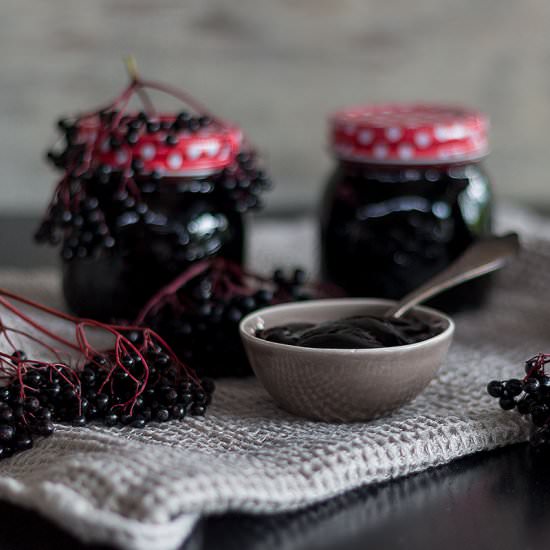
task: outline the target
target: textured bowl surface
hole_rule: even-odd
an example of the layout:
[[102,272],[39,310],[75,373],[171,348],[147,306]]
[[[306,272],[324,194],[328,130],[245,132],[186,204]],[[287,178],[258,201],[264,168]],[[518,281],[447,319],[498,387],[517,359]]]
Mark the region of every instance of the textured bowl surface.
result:
[[401,346],[370,349],[323,349],[307,348],[269,342],[255,336],[256,330],[294,322],[308,322],[315,323],[363,314],[382,314],[394,302],[380,299],[346,298],[340,299],[317,300],[273,306],[256,311],[243,319],[240,325],[240,333],[253,370],[267,391],[280,406],[291,413],[311,419],[326,421],[358,421],[367,420],[387,413],[410,401],[420,393],[433,378],[445,359],[454,333],[454,322],[440,311],[418,306],[413,310],[420,318],[442,322],[445,328],[440,334],[418,343]]

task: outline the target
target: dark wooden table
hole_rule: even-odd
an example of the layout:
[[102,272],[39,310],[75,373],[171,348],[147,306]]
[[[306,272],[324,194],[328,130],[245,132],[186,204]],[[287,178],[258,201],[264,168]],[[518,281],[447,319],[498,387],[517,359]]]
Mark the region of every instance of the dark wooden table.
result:
[[[550,546],[550,459],[532,455],[526,445],[516,445],[505,449],[473,455],[421,473],[385,483],[362,488],[299,512],[265,517],[234,514],[207,518],[201,522],[183,548],[188,549],[268,550],[391,549],[424,550],[506,549],[547,550]],[[95,547],[83,545],[38,515],[11,505],[0,503],[1,526],[0,549],[76,550]],[[0,266],[33,267],[56,264],[55,252],[35,248],[27,237],[34,223],[30,218],[0,218]]]

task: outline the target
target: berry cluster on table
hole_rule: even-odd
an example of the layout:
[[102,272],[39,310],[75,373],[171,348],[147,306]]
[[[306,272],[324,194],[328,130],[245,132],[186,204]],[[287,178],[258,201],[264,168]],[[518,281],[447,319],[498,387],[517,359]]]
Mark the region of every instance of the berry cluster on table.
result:
[[[136,388],[135,377],[142,369],[140,355],[127,354],[121,358],[126,370],[115,368],[113,358],[108,354],[95,356],[79,371],[65,364],[44,365],[33,365],[22,350],[16,350],[12,357],[14,365],[29,364],[21,369],[22,375],[0,390],[0,458],[11,456],[15,452],[32,448],[34,435],[49,436],[54,432],[54,422],[67,423],[76,426],[83,426],[90,422],[98,422],[110,427],[144,428],[149,422],[165,422],[171,420],[183,420],[187,415],[203,416],[211,400],[214,387],[212,380],[197,381],[181,375],[169,354],[157,347],[147,351],[149,380],[143,392],[134,399]],[[139,332],[133,331],[128,334],[130,341],[139,342]]]
[[278,268],[269,276],[263,277],[246,271],[238,264],[219,258],[214,258],[200,263],[190,268],[156,295],[146,304],[136,322],[150,327],[163,337],[180,358],[200,375],[212,377],[233,376],[246,376],[252,374],[239,334],[239,323],[248,314],[260,308],[280,303],[305,300],[340,294],[339,289],[308,282],[306,274],[302,269],[296,269],[287,273]]
[[498,399],[500,407],[507,411],[516,410],[519,414],[528,418],[532,425],[532,431],[530,437],[530,445],[538,451],[550,452],[550,377],[545,371],[545,366],[550,360],[550,354],[541,353],[525,361],[525,375],[523,379],[514,378],[506,380],[491,380],[487,386],[487,392],[493,397]]

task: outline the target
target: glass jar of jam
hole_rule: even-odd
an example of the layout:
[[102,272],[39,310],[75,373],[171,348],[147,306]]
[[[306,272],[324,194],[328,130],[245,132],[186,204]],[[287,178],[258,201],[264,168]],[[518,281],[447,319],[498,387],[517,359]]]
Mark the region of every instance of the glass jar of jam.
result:
[[[488,150],[486,117],[479,112],[447,106],[416,104],[391,104],[353,107],[336,113],[331,120],[332,149],[337,159],[337,166],[329,181],[323,199],[321,219],[321,268],[324,279],[340,286],[353,296],[369,296],[399,299],[442,270],[477,239],[491,233],[492,195],[488,177],[481,163]],[[490,283],[487,278],[482,278],[448,291],[434,303],[448,311],[479,305],[486,295]]]
[[127,111],[119,106],[120,100],[141,92],[146,86],[134,81],[113,104],[102,110],[59,122],[64,136],[62,148],[49,153],[49,158],[64,171],[44,220],[37,233],[37,240],[61,245],[64,295],[71,310],[81,316],[98,319],[133,318],[151,295],[196,261],[217,255],[242,263],[245,235],[243,213],[260,206],[259,194],[270,186],[256,156],[238,127],[207,114],[200,106],[197,115],[185,110],[175,114],[158,114],[151,109],[147,111]]

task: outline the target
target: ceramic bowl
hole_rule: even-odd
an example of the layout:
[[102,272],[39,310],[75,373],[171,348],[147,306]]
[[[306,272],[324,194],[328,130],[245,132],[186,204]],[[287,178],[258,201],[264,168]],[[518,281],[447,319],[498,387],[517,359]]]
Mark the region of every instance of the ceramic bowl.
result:
[[371,349],[321,349],[300,347],[266,341],[255,336],[256,331],[293,322],[308,322],[315,323],[363,314],[382,314],[395,302],[379,299],[347,298],[308,301],[267,307],[245,317],[240,324],[240,333],[248,358],[257,377],[271,396],[282,408],[296,415],[316,420],[336,422],[365,421],[387,413],[414,399],[434,377],[446,357],[454,331],[454,322],[440,311],[424,307],[416,307],[412,311],[421,318],[442,323],[444,330],[438,335],[417,343],[400,346]]

